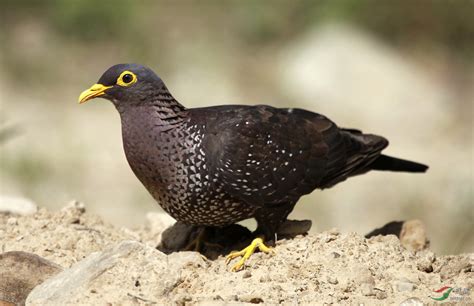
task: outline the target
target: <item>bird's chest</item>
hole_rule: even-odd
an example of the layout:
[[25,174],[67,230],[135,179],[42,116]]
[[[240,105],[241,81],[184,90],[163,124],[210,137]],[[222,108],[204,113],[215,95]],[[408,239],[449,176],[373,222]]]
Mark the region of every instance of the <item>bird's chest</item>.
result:
[[[208,157],[203,146],[203,133],[191,127],[184,131],[180,129],[175,131],[163,132],[157,136],[154,132],[151,137],[136,136],[124,141],[124,146],[127,158],[133,171],[150,193],[169,214],[176,219],[190,224],[219,226],[233,223],[251,216],[253,212],[253,208],[229,196],[223,189],[219,181],[219,174],[210,172],[208,161]],[[142,143],[147,143],[146,147]]]

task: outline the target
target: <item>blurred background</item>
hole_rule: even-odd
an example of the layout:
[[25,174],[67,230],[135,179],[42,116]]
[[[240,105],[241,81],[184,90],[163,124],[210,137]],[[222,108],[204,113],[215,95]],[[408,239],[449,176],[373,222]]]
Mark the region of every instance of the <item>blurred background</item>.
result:
[[72,1],[0,0],[0,180],[0,195],[27,197],[49,209],[59,209],[72,199],[84,202],[90,211],[117,225],[136,226],[144,222],[146,212],[161,210],[132,173],[123,154],[119,117],[111,103],[99,99],[79,107],[77,100],[79,93],[93,84],[108,67],[116,63],[133,62],[146,64],[160,75],[176,98],[188,107],[228,104],[268,104],[281,107],[300,107],[324,114],[342,126],[357,128],[387,137],[391,143],[387,154],[430,164],[427,175],[375,173],[351,179],[329,190],[317,191],[301,199],[291,218],[312,218],[314,232],[334,227],[363,234],[392,220],[420,219],[426,224],[432,248],[443,255],[474,251],[473,160],[474,42],[474,1],[377,1],[373,0],[323,1],[193,1]]

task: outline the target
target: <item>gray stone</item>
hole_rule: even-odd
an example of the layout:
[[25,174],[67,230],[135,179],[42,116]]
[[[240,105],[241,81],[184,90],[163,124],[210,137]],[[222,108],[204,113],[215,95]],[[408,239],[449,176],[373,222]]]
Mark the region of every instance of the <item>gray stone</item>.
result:
[[0,254],[0,306],[2,302],[23,305],[25,302],[28,295],[33,288],[43,282],[48,278],[60,272],[63,268],[35,254],[18,251],[12,251]]
[[114,266],[122,258],[127,256],[132,252],[141,248],[142,244],[138,242],[130,241],[124,241],[116,246],[103,252],[93,253],[85,259],[72,266],[70,269],[65,270],[36,287],[30,294],[27,299],[27,304],[41,305],[44,304],[60,304],[68,301],[70,297],[75,295],[82,289],[91,283],[104,272]]
[[74,305],[86,300],[91,304],[101,304],[105,301],[115,304],[140,303],[156,303],[156,297],[166,296],[182,281],[181,276],[183,269],[198,269],[202,267],[207,267],[208,263],[198,252],[180,252],[173,253],[168,256],[154,248],[136,241],[124,241],[100,253],[94,253],[71,267],[46,281],[31,292],[27,300],[27,305],[62,304]]
[[409,292],[413,291],[416,287],[416,285],[404,278],[402,278],[397,282],[396,287],[398,292]]

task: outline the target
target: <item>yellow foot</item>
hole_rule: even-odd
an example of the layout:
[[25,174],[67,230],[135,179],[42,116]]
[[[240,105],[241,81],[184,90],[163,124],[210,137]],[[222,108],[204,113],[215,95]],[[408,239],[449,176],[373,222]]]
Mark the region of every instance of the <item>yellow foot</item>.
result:
[[231,260],[238,257],[242,257],[231,269],[232,273],[243,269],[244,265],[246,261],[255,251],[257,249],[265,253],[270,253],[274,254],[275,252],[271,247],[267,247],[264,243],[262,238],[255,238],[249,246],[240,251],[235,251],[230,253],[226,258],[226,264],[229,264]]

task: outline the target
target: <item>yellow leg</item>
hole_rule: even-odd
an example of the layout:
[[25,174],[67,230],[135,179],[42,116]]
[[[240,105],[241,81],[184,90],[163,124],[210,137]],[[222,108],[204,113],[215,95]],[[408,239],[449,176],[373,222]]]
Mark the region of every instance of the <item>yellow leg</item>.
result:
[[226,264],[229,264],[231,260],[238,257],[242,257],[231,269],[232,273],[243,269],[244,265],[246,261],[255,251],[257,249],[265,253],[270,253],[274,254],[275,252],[271,247],[267,247],[264,243],[262,238],[255,238],[249,246],[240,251],[231,252],[226,258]]

